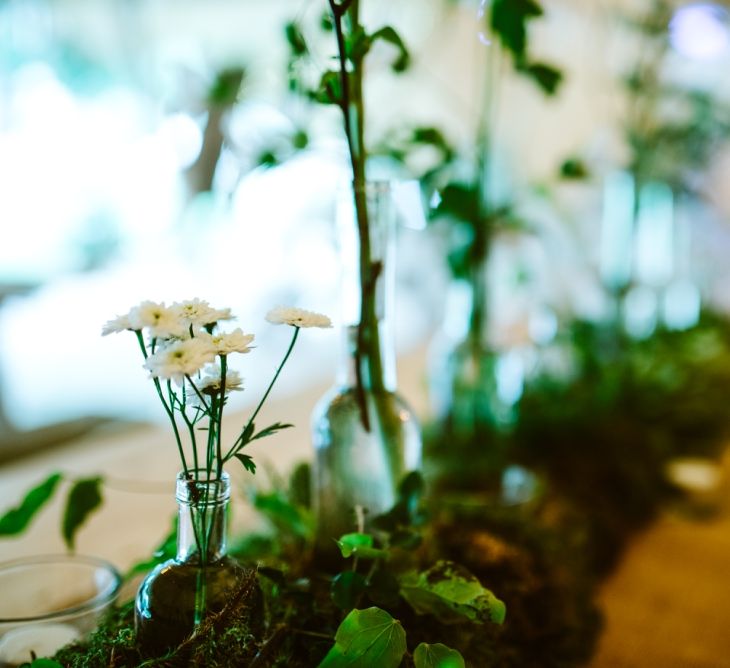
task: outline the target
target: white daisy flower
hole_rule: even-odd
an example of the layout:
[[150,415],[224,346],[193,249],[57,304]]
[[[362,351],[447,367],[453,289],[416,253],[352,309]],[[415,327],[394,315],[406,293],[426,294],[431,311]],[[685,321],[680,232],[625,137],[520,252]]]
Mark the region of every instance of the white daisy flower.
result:
[[185,323],[181,322],[175,310],[166,306],[162,303],[158,303],[150,301],[145,301],[131,309],[127,317],[133,329],[138,330],[148,328],[151,336],[155,338],[161,338],[182,337],[186,335]]
[[[221,371],[219,367],[215,366],[211,366],[204,369],[205,375],[199,380],[195,380],[195,385],[201,393],[210,395],[219,393],[221,388]],[[243,388],[243,382],[239,373],[234,370],[227,370],[226,377],[226,392],[231,391],[241,391]]]
[[117,333],[129,330],[133,330],[128,314],[124,314],[106,322],[102,329],[102,337],[112,333]]
[[197,336],[198,338],[205,341],[216,354],[221,355],[227,355],[234,352],[243,353],[248,353],[251,349],[250,344],[254,339],[254,335],[250,334],[244,334],[240,328],[237,328],[229,333],[218,333],[212,334],[203,333]]
[[266,320],[273,324],[285,324],[301,328],[309,328],[313,327],[324,328],[330,328],[332,325],[330,318],[325,315],[299,308],[279,306],[270,310],[266,316]]
[[189,326],[198,327],[203,327],[214,324],[220,321],[234,319],[230,308],[218,309],[212,308],[206,300],[195,299],[174,303],[170,308],[176,312],[178,318]]
[[171,379],[181,384],[185,376],[197,373],[208,363],[212,362],[215,358],[216,352],[207,342],[200,338],[192,338],[172,342],[157,351],[146,360],[144,367],[149,370],[152,377]]

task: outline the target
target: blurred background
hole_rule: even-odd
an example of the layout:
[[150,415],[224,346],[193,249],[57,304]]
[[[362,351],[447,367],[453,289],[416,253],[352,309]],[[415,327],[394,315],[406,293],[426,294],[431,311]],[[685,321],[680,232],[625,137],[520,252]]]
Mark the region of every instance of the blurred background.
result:
[[[0,458],[24,453],[110,420],[163,420],[127,337],[100,337],[102,323],[144,299],[168,302],[196,297],[233,309],[243,330],[257,335],[258,349],[241,368],[250,390],[263,386],[286,345],[286,334],[264,324],[265,311],[283,302],[337,315],[338,259],[333,223],[337,191],[349,176],[337,110],[312,103],[305,90],[332,59],[332,42],[322,21],[324,3],[283,0],[258,1],[0,0]],[[480,138],[488,134],[487,191],[500,223],[494,226],[488,264],[489,341],[497,352],[496,383],[501,401],[514,405],[540,364],[564,376],[577,373],[561,337],[573,322],[613,323],[633,341],[648,341],[659,331],[689,331],[707,311],[724,317],[730,307],[730,151],[730,15],[727,3],[640,0],[547,0],[528,30],[530,63],[520,62],[493,37],[484,21],[484,3],[452,0],[371,0],[364,9],[374,24],[394,25],[408,47],[412,66],[396,77],[391,71],[392,46],[380,44],[369,60],[367,97],[372,177],[412,181],[400,197],[397,323],[399,350],[426,349],[464,329],[457,255],[472,237],[442,213],[449,183],[464,182]],[[286,393],[332,377],[334,333],[305,339],[281,386]],[[307,36],[306,54],[298,47],[297,32]]]

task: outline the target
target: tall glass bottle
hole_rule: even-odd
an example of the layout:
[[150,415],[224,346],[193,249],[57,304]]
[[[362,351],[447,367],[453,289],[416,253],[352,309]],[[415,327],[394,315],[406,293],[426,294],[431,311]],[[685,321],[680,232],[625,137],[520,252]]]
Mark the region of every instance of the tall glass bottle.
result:
[[523,370],[522,361],[515,353],[499,353],[489,343],[487,307],[487,274],[488,262],[474,262],[467,277],[454,280],[451,286],[442,330],[434,341],[430,352],[429,385],[434,420],[427,446],[427,467],[425,473],[430,486],[436,491],[483,493],[507,502],[522,495],[523,473],[510,464],[510,441],[517,418],[517,405],[522,392]]
[[223,472],[219,479],[207,479],[207,471],[197,471],[199,479],[185,477],[183,473],[178,474],[176,489],[178,508],[177,553],[175,557],[157,566],[143,581],[138,591],[135,603],[135,624],[138,642],[144,653],[150,656],[158,655],[178,645],[189,636],[208,614],[220,612],[239,588],[246,572],[237,562],[226,554],[226,512],[230,496],[230,482],[228,474]]
[[395,350],[391,322],[394,292],[395,234],[395,212],[390,185],[385,182],[369,182],[363,194],[355,191],[367,203],[369,252],[364,258],[358,238],[352,191],[338,202],[337,220],[341,262],[341,311],[342,349],[335,386],[320,400],[313,414],[313,441],[315,452],[313,471],[313,502],[317,520],[318,544],[325,549],[331,549],[332,539],[356,530],[356,508],[362,508],[367,526],[367,519],[388,510],[395,503],[398,484],[408,472],[421,468],[421,439],[420,428],[409,406],[396,392]]

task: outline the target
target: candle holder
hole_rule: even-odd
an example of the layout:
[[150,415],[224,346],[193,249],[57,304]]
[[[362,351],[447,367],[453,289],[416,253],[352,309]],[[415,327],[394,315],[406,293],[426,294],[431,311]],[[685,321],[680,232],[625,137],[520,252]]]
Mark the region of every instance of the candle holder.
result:
[[0,668],[10,668],[32,660],[33,656],[50,656],[66,644],[81,639],[94,629],[103,613],[110,607],[118,595],[122,579],[114,567],[103,560],[91,557],[71,555],[50,555],[14,560],[0,564]]

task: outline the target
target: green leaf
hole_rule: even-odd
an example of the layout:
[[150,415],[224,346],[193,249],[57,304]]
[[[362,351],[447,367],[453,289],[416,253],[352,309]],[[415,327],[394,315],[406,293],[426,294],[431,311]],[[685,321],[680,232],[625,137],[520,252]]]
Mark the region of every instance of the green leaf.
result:
[[473,185],[469,185],[457,183],[450,183],[440,191],[440,200],[435,212],[436,214],[448,216],[475,226],[481,222],[482,214],[481,210],[482,208],[477,188]]
[[291,52],[293,56],[298,57],[305,56],[308,52],[306,41],[300,28],[296,22],[293,21],[286,24],[285,29],[285,36]]
[[16,535],[24,531],[41,508],[49,501],[62,478],[61,473],[54,473],[41,483],[27,492],[20,505],[7,511],[0,519],[0,536]]
[[75,535],[86,520],[102,503],[100,487],[102,480],[99,476],[87,479],[80,480],[74,484],[69,493],[63,518],[62,531],[64,539],[69,550],[74,551]]
[[249,441],[252,441],[270,436],[279,431],[293,427],[293,424],[283,423],[275,423],[260,431],[251,437]]
[[366,588],[366,580],[365,576],[354,571],[346,571],[339,574],[333,578],[331,586],[331,597],[336,606],[344,610],[350,610],[355,607]]
[[138,562],[131,567],[124,576],[124,580],[129,580],[138,574],[147,573],[159,564],[176,556],[177,544],[178,518],[176,515],[173,520],[170,532],[164,538],[154,551],[152,557]]
[[440,152],[444,163],[449,162],[454,156],[455,152],[454,148],[450,145],[443,133],[438,128],[430,127],[418,127],[413,130],[411,138],[412,143],[432,146]]
[[568,179],[576,179],[576,180],[588,178],[590,173],[588,168],[584,161],[577,157],[569,157],[561,164],[559,172],[561,178]]
[[394,46],[398,50],[398,54],[392,65],[392,69],[396,72],[400,73],[406,70],[410,64],[410,54],[401,37],[393,27],[389,26],[384,26],[370,35],[370,43],[373,44],[378,40],[382,40]]
[[240,461],[246,470],[253,474],[257,473],[256,472],[256,465],[252,457],[248,455],[240,453],[237,453],[233,456]]
[[440,643],[434,644],[420,643],[415,650],[413,656],[415,668],[465,668],[465,662],[461,654],[456,650],[450,648]]
[[34,660],[29,664],[24,664],[32,668],[64,668],[62,664],[59,663],[52,659],[46,658],[39,658]]
[[406,652],[406,635],[400,623],[385,611],[376,607],[372,607],[364,610],[352,610],[340,625],[336,633],[334,645],[319,666],[319,668],[371,668],[376,665],[380,668],[397,668]]
[[492,5],[490,22],[491,28],[498,37],[503,47],[511,53],[516,63],[520,63],[525,60],[527,53],[527,25],[528,21],[543,14],[541,6],[534,0],[493,0]]
[[342,103],[342,89],[340,76],[339,72],[333,71],[327,71],[322,76],[318,89],[314,92],[313,96],[316,101],[325,104],[334,104],[338,105]]
[[401,577],[401,594],[418,614],[431,614],[444,623],[458,623],[466,619],[481,623],[490,621],[501,625],[505,617],[505,604],[490,591],[482,586],[478,579],[466,569],[452,562],[446,561],[439,561],[431,568],[420,573],[410,572]]
[[348,59],[352,61],[361,61],[366,55],[370,49],[373,40],[369,37],[361,26],[357,26],[353,32],[344,35],[345,43],[345,54]]
[[298,507],[288,501],[281,492],[275,491],[268,493],[258,493],[254,496],[253,503],[254,507],[267,517],[272,524],[278,529],[305,539],[311,537],[313,530],[313,520],[306,510]]
[[563,75],[561,71],[554,67],[543,63],[532,63],[519,67],[519,70],[531,78],[546,95],[554,95],[558,89],[563,80]]
[[236,449],[238,450],[244,448],[250,441],[255,429],[255,425],[253,422],[249,422],[244,429],[240,437],[240,442]]
[[305,130],[299,129],[293,134],[292,139],[292,147],[298,150],[302,150],[309,145],[309,136]]
[[356,533],[342,535],[336,542],[340,549],[342,555],[345,559],[353,556],[366,559],[388,558],[387,551],[379,549],[373,547],[373,536],[368,534]]

